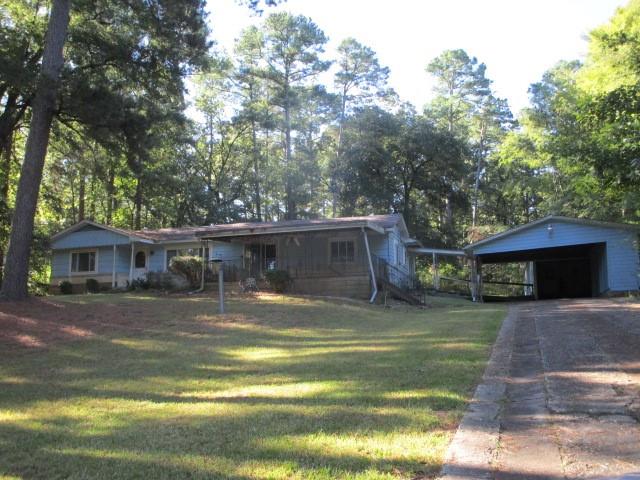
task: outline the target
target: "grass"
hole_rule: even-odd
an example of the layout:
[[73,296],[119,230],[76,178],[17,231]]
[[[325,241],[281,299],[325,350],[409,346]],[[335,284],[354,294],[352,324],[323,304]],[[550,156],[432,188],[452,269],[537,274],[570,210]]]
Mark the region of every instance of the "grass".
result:
[[[3,348],[0,343],[0,478],[56,479],[121,478],[316,479],[392,479],[431,478],[440,468],[446,447],[483,370],[505,310],[501,305],[478,306],[462,300],[438,299],[434,308],[424,310],[402,307],[387,309],[363,304],[278,296],[229,300],[227,315],[216,315],[217,303],[209,298],[121,294],[66,297],[54,300],[61,311],[85,320],[90,335],[77,340],[44,343],[44,348]],[[118,320],[93,322],[99,313]]]

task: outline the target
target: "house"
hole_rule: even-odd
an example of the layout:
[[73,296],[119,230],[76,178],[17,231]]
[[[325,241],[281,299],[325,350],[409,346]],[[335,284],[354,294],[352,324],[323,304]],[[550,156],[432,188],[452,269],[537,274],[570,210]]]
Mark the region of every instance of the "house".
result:
[[222,261],[227,280],[235,280],[250,277],[261,279],[268,270],[287,270],[293,280],[292,291],[297,293],[346,296],[358,298],[374,298],[380,281],[399,288],[410,288],[415,282],[415,267],[414,256],[408,253],[408,248],[419,243],[410,238],[403,216],[397,214],[326,219],[232,224],[136,231],[115,228],[87,220],[81,221],[52,237],[53,256],[51,282],[53,291],[62,280],[69,280],[80,291],[88,278],[95,278],[101,285],[114,288],[127,286],[137,279],[145,278],[150,272],[158,273],[167,272],[171,258],[178,255],[204,255],[208,262]]
[[465,247],[464,254],[472,260],[472,287],[475,297],[481,298],[483,289],[482,266],[488,264],[526,262],[526,282],[531,288],[531,295],[538,299],[592,297],[621,294],[627,292],[637,292],[640,288],[639,231],[640,226],[565,217],[552,215],[489,237]]

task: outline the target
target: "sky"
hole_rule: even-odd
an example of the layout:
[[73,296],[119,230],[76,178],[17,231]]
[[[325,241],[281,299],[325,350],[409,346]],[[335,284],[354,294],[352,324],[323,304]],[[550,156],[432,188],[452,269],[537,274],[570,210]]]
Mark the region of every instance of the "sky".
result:
[[[628,0],[289,0],[277,7],[265,9],[263,17],[274,11],[285,11],[310,17],[329,37],[325,55],[327,59],[335,58],[334,52],[341,40],[350,36],[376,51],[381,65],[391,68],[390,83],[403,100],[410,101],[420,110],[432,96],[433,82],[425,71],[426,64],[444,50],[461,48],[487,66],[487,74],[497,95],[508,100],[513,111],[517,112],[528,104],[528,86],[540,79],[545,71],[561,60],[583,59],[587,52],[587,34],[594,28],[608,21],[617,8],[626,4]],[[219,48],[232,52],[234,42],[243,28],[263,21],[235,0],[209,0],[207,8],[213,38]]]

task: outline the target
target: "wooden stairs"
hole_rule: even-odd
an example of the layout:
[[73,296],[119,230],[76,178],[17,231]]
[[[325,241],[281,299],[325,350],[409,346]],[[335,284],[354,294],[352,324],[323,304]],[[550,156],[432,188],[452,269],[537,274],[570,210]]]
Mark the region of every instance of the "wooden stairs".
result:
[[383,278],[378,278],[378,288],[389,293],[393,297],[400,300],[404,301],[412,305],[424,305],[424,302],[422,296],[418,294],[399,287]]

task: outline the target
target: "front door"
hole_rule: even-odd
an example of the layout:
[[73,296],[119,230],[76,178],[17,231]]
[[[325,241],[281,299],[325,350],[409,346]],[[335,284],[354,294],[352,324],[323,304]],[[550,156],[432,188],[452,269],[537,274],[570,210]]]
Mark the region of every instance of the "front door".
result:
[[138,249],[135,254],[134,260],[134,264],[133,279],[144,279],[148,271],[148,251],[145,249]]

